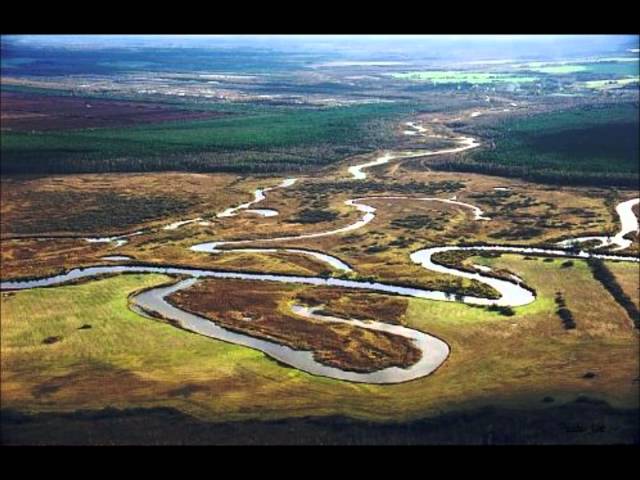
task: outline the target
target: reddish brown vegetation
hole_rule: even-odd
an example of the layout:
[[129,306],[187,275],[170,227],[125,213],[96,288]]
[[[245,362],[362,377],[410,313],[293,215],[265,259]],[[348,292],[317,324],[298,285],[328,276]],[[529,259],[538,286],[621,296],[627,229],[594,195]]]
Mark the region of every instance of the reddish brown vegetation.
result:
[[370,319],[393,324],[400,324],[402,318],[406,311],[408,304],[407,299],[369,293],[355,293],[336,288],[315,288],[304,291],[296,296],[301,302],[311,306],[324,305],[323,313],[343,318]]
[[277,342],[295,349],[314,351],[314,358],[321,363],[346,370],[369,372],[393,366],[406,367],[416,362],[420,357],[420,352],[405,338],[383,332],[377,332],[342,324],[310,320],[279,311],[279,307],[295,294],[297,289],[291,286],[228,280],[223,281],[205,280],[188,289],[178,292],[169,297],[170,302],[184,309],[211,319],[226,328]]
[[2,129],[18,131],[28,131],[61,130],[121,126],[177,120],[206,119],[226,114],[219,112],[210,112],[180,110],[158,104],[144,102],[101,100],[73,97],[28,94],[9,92],[1,92],[1,111]]
[[11,240],[1,240],[0,245],[1,260],[0,279],[7,280],[15,278],[34,277],[56,274],[75,267],[81,264],[89,264],[110,263],[99,260],[100,255],[108,255],[108,244],[98,243],[89,243],[79,238],[77,239],[61,239],[43,240],[33,239]]

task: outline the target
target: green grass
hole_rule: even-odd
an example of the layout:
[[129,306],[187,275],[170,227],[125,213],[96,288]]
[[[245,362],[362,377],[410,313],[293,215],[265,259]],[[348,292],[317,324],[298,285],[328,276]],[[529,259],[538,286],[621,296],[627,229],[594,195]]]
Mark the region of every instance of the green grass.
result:
[[[230,359],[235,358],[239,361],[256,355],[255,351],[233,347],[223,342],[211,342],[203,337],[188,334],[172,326],[144,318],[128,309],[126,292],[148,287],[169,280],[165,275],[131,275],[127,274],[106,279],[52,289],[38,289],[17,293],[21,300],[3,299],[3,331],[2,342],[3,352],[11,352],[11,359],[6,366],[21,369],[21,365],[29,356],[31,375],[74,368],[81,364],[106,363],[117,369],[137,369],[143,362],[147,364],[146,371],[164,377],[163,368],[170,368],[176,375],[181,370],[193,368],[181,362],[192,361],[202,362],[203,368],[214,363],[214,355],[224,355]],[[51,336],[62,336],[61,342],[50,346],[41,344],[43,339]],[[45,308],[39,315],[33,316],[33,305]],[[86,330],[77,330],[82,324],[90,324],[93,328]]]
[[634,76],[637,78],[640,72],[638,62],[596,62],[584,64],[586,68],[586,72],[595,75],[618,76]]
[[[637,402],[637,393],[633,393],[632,381],[637,372],[637,362],[623,362],[614,367],[609,363],[614,351],[621,352],[628,349],[629,355],[637,355],[637,344],[625,318],[625,313],[593,279],[585,262],[576,260],[570,269],[561,269],[562,259],[546,262],[541,259],[527,260],[517,255],[503,255],[498,259],[472,258],[473,263],[483,263],[496,268],[508,268],[537,290],[538,298],[534,303],[514,309],[517,315],[505,318],[481,309],[446,303],[412,300],[407,314],[410,325],[433,332],[448,341],[452,347],[452,355],[445,367],[448,378],[440,387],[450,395],[457,391],[463,397],[465,389],[487,392],[495,398],[502,397],[511,387],[522,394],[546,391],[557,400],[574,391],[592,392],[608,390],[612,399],[621,400],[625,395]],[[569,333],[563,329],[553,299],[556,291],[561,291],[576,318],[577,329]],[[587,385],[580,377],[589,369],[597,370],[599,381]]]
[[422,82],[431,82],[435,84],[455,84],[460,83],[481,84],[504,83],[528,83],[538,81],[539,77],[515,74],[497,73],[469,72],[465,71],[423,71],[419,72],[395,73],[391,76],[398,79]]
[[[459,304],[411,299],[405,320],[408,325],[439,336],[452,346],[451,357],[434,375],[403,384],[384,386],[355,384],[316,377],[278,364],[259,352],[196,335],[136,314],[127,309],[127,295],[135,290],[164,282],[167,277],[156,275],[123,275],[71,286],[20,292],[2,299],[2,387],[3,407],[27,411],[60,411],[111,406],[120,408],[170,406],[205,419],[218,421],[254,418],[266,419],[315,415],[345,415],[365,419],[409,419],[490,404],[532,409],[545,407],[541,398],[550,394],[558,403],[586,395],[604,399],[616,406],[637,407],[637,390],[631,380],[637,376],[637,338],[620,316],[626,314],[605,292],[581,260],[568,269],[561,268],[562,259],[547,263],[539,259],[530,261],[513,254],[494,259],[472,259],[511,269],[540,293],[537,302],[517,309],[513,318]],[[563,329],[552,298],[559,289],[576,315],[577,329],[569,333]],[[170,394],[187,386],[197,387],[192,395],[185,397]],[[62,336],[62,341],[48,346],[41,341],[49,336]],[[581,379],[586,371],[598,372],[595,380]],[[60,388],[45,395],[33,396],[53,385]],[[92,330],[77,330],[84,323],[92,324]]]
[[[472,324],[479,322],[485,322],[506,321],[505,317],[496,312],[490,311],[483,307],[472,307],[450,302],[421,302],[415,302],[414,307],[425,310],[422,316],[425,318],[437,318],[446,319],[446,322],[460,326]],[[531,316],[551,311],[554,307],[554,303],[553,296],[549,295],[545,292],[541,292],[535,302],[521,307],[514,308],[517,316]],[[494,268],[498,265],[502,265],[510,262],[514,262],[518,265],[522,262],[521,256],[511,255],[504,255],[498,258],[489,258],[478,255],[470,258],[468,263],[483,265]],[[589,272],[586,268],[584,272]],[[505,263],[505,259],[510,259],[506,262]]]
[[460,84],[466,83],[476,85],[499,84],[507,83],[526,84],[541,81],[542,77],[536,74],[551,75],[562,75],[575,74],[581,79],[588,80],[606,77],[625,77],[632,76],[637,78],[639,73],[638,62],[627,62],[603,61],[601,62],[582,62],[557,64],[544,62],[536,62],[520,65],[518,71],[500,72],[487,72],[456,70],[443,71],[439,70],[404,72],[391,73],[392,78],[417,82],[430,82],[435,85]]
[[556,66],[547,66],[535,68],[535,71],[543,73],[552,74],[568,74],[578,72],[586,71],[587,67],[580,65],[558,65]]
[[627,85],[637,84],[640,80],[636,77],[637,78],[624,78],[612,80],[597,80],[587,81],[583,83],[584,87],[592,89],[602,89],[619,88],[623,87]]
[[554,64],[553,62],[549,63],[545,62],[533,62],[519,66],[521,69],[532,72],[537,72],[552,75],[579,74],[579,76],[587,75],[608,76],[638,76],[638,62],[622,61],[602,61],[598,62],[570,62]]

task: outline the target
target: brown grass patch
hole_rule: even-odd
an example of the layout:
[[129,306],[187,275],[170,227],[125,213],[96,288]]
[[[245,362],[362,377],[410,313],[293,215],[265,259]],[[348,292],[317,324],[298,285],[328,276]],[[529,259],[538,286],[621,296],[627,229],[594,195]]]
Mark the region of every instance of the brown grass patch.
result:
[[369,372],[392,366],[406,367],[416,362],[421,353],[404,338],[384,332],[376,332],[343,324],[316,321],[299,317],[287,312],[287,302],[295,293],[297,287],[229,280],[204,280],[186,290],[177,292],[169,297],[170,302],[186,310],[204,316],[229,329],[283,344],[295,349],[313,351],[315,359],[324,364],[346,370]]
[[81,239],[58,239],[52,240],[22,239],[20,240],[3,240],[0,244],[1,263],[0,276],[3,280],[25,277],[36,277],[52,275],[85,264],[113,263],[98,259],[102,255],[108,255],[108,245],[101,243],[89,243]]
[[237,177],[230,175],[213,175],[178,173],[155,173],[151,174],[91,174],[39,177],[29,176],[7,176],[2,178],[1,189],[1,232],[4,237],[8,236],[38,234],[119,234],[143,227],[167,223],[184,216],[212,214],[243,198],[244,190],[230,188]]
[[338,288],[310,288],[300,293],[296,296],[302,303],[312,306],[324,305],[323,312],[329,315],[345,318],[352,318],[364,320],[370,319],[393,324],[402,324],[402,320],[408,306],[408,301],[404,298],[367,293],[354,293]]

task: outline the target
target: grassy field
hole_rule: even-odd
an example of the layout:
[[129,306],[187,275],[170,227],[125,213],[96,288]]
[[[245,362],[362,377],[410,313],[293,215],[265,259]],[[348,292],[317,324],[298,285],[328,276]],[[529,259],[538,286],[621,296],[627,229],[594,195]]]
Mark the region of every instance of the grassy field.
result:
[[[388,62],[350,62],[352,53],[287,53],[262,49],[157,49],[150,55],[136,49],[7,49],[3,40],[0,223],[0,280],[35,278],[93,266],[131,264],[211,269],[217,271],[331,277],[444,291],[450,301],[468,295],[497,298],[497,291],[480,281],[431,271],[412,261],[411,253],[431,247],[488,244],[549,247],[566,238],[615,234],[621,228],[615,205],[638,196],[640,173],[638,62],[616,57],[566,62],[534,53],[525,60],[455,62],[457,53]],[[0,379],[2,443],[319,443],[639,443],[640,264],[467,251],[436,255],[433,260],[475,272],[483,265],[502,278],[514,275],[535,292],[535,301],[523,307],[485,307],[313,285],[203,278],[168,301],[231,330],[307,351],[320,363],[362,373],[413,364],[421,354],[408,339],[347,324],[302,318],[291,310],[293,305],[317,306],[323,314],[401,325],[436,336],[450,347],[450,355],[432,374],[406,383],[383,385],[347,382],[305,373],[252,349],[189,332],[171,320],[153,319],[130,310],[132,294],[177,280],[161,274],[108,275],[52,288],[0,292]],[[353,179],[349,167],[371,162],[389,151],[416,154],[368,168],[364,180]],[[252,200],[257,189],[269,189],[256,208],[278,213],[264,217],[249,208],[221,218],[218,213]],[[375,218],[356,229],[338,230],[362,220],[364,213],[346,200],[360,198],[375,211]],[[461,145],[462,135],[475,138],[479,148],[452,154],[433,152]],[[308,255],[316,251],[335,256],[351,268],[348,272]],[[206,241],[246,251],[197,252],[191,248]],[[88,242],[86,238],[132,234],[125,242]],[[620,254],[638,255],[640,236],[631,233],[632,245]],[[294,183],[282,188],[283,179],[295,177]],[[484,212],[480,220],[469,204]]]
[[622,88],[629,85],[638,84],[639,80],[637,76],[634,78],[624,78],[612,80],[593,80],[584,82],[583,85],[587,88],[599,90],[603,90],[612,89]]
[[596,75],[615,76],[634,76],[637,78],[640,72],[639,68],[639,64],[637,61],[633,62],[606,62],[585,63],[584,65],[588,73]]
[[609,269],[614,275],[626,294],[628,295],[635,304],[640,306],[640,283],[638,280],[639,269],[637,265],[635,265],[624,263],[612,263],[607,265]]
[[[97,234],[123,233],[150,223],[168,223],[169,219],[191,214],[195,217],[206,212],[212,213],[244,199],[246,194],[243,190],[238,191],[234,186],[239,177],[224,174],[214,175],[202,175],[171,172],[172,173],[63,175],[42,177],[36,176],[10,176],[2,178],[0,198],[1,226],[2,235],[69,234]],[[179,186],[168,190],[167,185]]]
[[[435,374],[409,383],[387,386],[355,384],[316,377],[277,364],[258,352],[198,336],[137,315],[127,309],[127,293],[167,280],[164,276],[127,275],[71,286],[2,295],[2,407],[24,411],[71,411],[85,409],[169,406],[206,420],[270,419],[311,415],[344,415],[360,419],[401,421],[487,405],[531,409],[572,401],[583,395],[608,401],[615,407],[638,408],[637,363],[629,360],[638,357],[638,333],[630,328],[626,314],[592,277],[585,263],[577,260],[572,268],[560,268],[561,261],[528,260],[510,255],[495,259],[477,259],[501,267],[508,266],[538,290],[539,299],[531,305],[515,309],[516,315],[508,318],[486,310],[451,303],[411,300],[402,322],[441,337],[451,345],[452,355]],[[560,290],[576,318],[577,328],[568,332],[555,312],[554,296]],[[60,337],[56,343],[42,343],[48,337]],[[91,329],[78,329],[88,323]]]
[[[413,421],[484,408],[488,405],[528,412],[533,416],[587,397],[604,400],[616,408],[638,409],[637,386],[638,337],[626,313],[581,260],[563,267],[564,260],[546,261],[505,254],[498,258],[475,257],[468,261],[516,273],[538,292],[538,300],[508,316],[484,308],[412,299],[392,319],[440,337],[452,347],[451,357],[431,376],[404,384],[385,386],[355,384],[316,377],[276,363],[259,352],[199,336],[132,313],[127,307],[127,296],[136,290],[168,280],[158,275],[125,275],[65,287],[2,294],[2,410],[51,413],[89,410],[169,407],[203,421],[267,420],[308,417],[331,418],[344,416],[365,421]],[[335,237],[310,238],[294,245],[335,254],[364,276],[443,288],[457,285],[451,276],[430,273],[410,262],[408,253],[428,245],[454,243],[464,239],[536,243],[557,240],[560,235],[616,231],[617,222],[612,206],[632,193],[592,188],[555,188],[498,177],[409,169],[409,163],[384,166],[371,172],[372,178],[361,183],[343,181],[342,164],[320,179],[301,177],[297,185],[272,191],[261,207],[277,209],[281,215],[262,219],[248,214],[221,220],[210,217],[217,211],[250,199],[254,188],[277,185],[282,177],[185,174],[75,175],[3,179],[3,235],[17,224],[24,233],[35,228],[68,230],[76,222],[63,223],[64,218],[96,219],[83,225],[98,232],[109,228],[109,217],[117,214],[119,202],[90,214],[105,188],[135,202],[165,191],[174,201],[198,198],[199,202],[164,211],[164,202],[151,202],[150,211],[163,210],[161,218],[127,211],[131,226],[159,227],[171,221],[202,215],[213,222],[210,226],[187,225],[176,231],[159,230],[135,237],[116,253],[135,256],[139,261],[302,274],[327,273],[325,266],[301,256],[241,254],[205,255],[189,251],[187,247],[201,241],[253,238],[326,230],[351,223],[362,215],[343,202],[358,195],[413,194],[456,198],[481,206],[493,221],[471,223],[468,209],[430,202],[371,200],[378,210],[375,221],[337,242]],[[67,241],[52,245],[42,254],[40,246],[3,241],[3,276],[33,273],[26,268],[47,269],[91,264],[111,249]],[[360,310],[381,319],[391,302],[367,302],[366,292],[359,299],[331,298],[329,309],[351,315]],[[608,263],[621,286],[636,300],[638,266]],[[288,222],[306,207],[335,213],[337,218],[309,225]],[[576,328],[568,331],[556,311],[558,291],[575,317]],[[84,204],[71,194],[61,210],[47,200],[63,190],[84,195]],[[538,228],[532,238],[507,229]],[[606,423],[607,440],[615,439],[615,427]],[[510,187],[509,193],[493,191],[496,186]],[[166,191],[170,179],[177,187]]]
[[[455,292],[465,289],[469,294],[487,294],[488,289],[472,280],[456,278],[427,271],[409,260],[410,253],[426,246],[458,243],[463,239],[493,243],[498,242],[536,244],[551,243],[567,236],[593,235],[616,231],[618,227],[614,207],[617,202],[633,198],[631,193],[578,189],[551,189],[510,179],[477,175],[427,171],[424,167],[408,170],[403,166],[396,172],[399,178],[411,178],[410,182],[399,182],[383,172],[377,173],[375,179],[363,183],[301,177],[295,186],[271,191],[260,207],[275,209],[280,215],[266,218],[246,213],[224,219],[215,218],[216,212],[252,199],[255,188],[278,185],[282,177],[249,177],[242,179],[231,175],[172,173],[51,176],[25,179],[2,179],[2,278],[45,275],[80,266],[104,264],[103,255],[130,255],[138,261],[230,270],[263,271],[304,275],[337,273],[323,264],[303,255],[288,254],[227,253],[220,255],[208,255],[191,251],[189,247],[199,242],[290,236],[330,230],[354,223],[363,215],[344,203],[345,199],[368,195],[422,195],[446,198],[456,194],[459,200],[477,205],[491,218],[491,222],[472,222],[469,209],[437,202],[372,199],[367,202],[378,209],[375,220],[361,229],[340,237],[329,236],[297,241],[287,245],[330,253],[350,264],[359,275],[381,281]],[[147,233],[129,238],[129,243],[119,248],[106,244],[88,244],[80,238],[53,241],[7,240],[7,236],[42,234],[48,235],[105,236],[141,229]],[[162,206],[149,201],[159,195],[169,196],[172,202],[198,201],[189,208],[172,211],[165,217],[141,217],[141,213],[152,213]],[[337,213],[337,219],[316,223],[291,223],[305,208]],[[95,201],[106,188],[137,206],[121,214],[116,206]],[[168,223],[197,217],[206,218],[210,225],[188,224],[177,230],[163,230]],[[61,201],[64,192],[74,193],[68,199],[83,198],[82,202]],[[511,187],[511,192],[495,192],[494,186]],[[344,164],[369,160],[365,157]],[[177,186],[167,192],[167,183]]]
[[551,63],[539,62],[533,62],[522,66],[522,68],[528,71],[554,75],[577,74],[581,77],[586,75],[597,76],[638,76],[638,61],[601,61],[599,62],[586,62],[566,63],[555,65]]
[[393,78],[419,82],[431,82],[434,84],[458,84],[465,83],[482,85],[486,84],[501,83],[531,83],[540,79],[535,76],[520,75],[516,74],[475,72],[461,71],[423,71],[419,72],[396,73],[392,74]]
[[537,72],[549,74],[568,74],[587,70],[586,66],[578,65],[551,65],[547,66],[536,66],[532,67],[527,65],[527,70],[531,69]]

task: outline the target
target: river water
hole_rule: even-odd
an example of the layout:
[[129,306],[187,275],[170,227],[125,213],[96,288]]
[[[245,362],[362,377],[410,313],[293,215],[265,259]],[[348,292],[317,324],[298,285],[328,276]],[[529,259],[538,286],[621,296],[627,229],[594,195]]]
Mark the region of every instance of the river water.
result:
[[183,328],[209,337],[258,350],[279,361],[311,374],[347,381],[380,384],[405,382],[428,375],[444,362],[449,354],[449,346],[440,339],[419,331],[396,325],[373,321],[366,322],[353,319],[346,320],[335,317],[322,316],[315,313],[318,307],[313,309],[297,305],[292,306],[292,312],[297,315],[312,319],[330,323],[344,323],[375,331],[384,331],[407,338],[412,344],[423,352],[421,358],[407,369],[395,367],[385,368],[369,373],[353,372],[325,365],[315,360],[311,351],[296,350],[284,345],[226,329],[207,319],[179,309],[167,302],[165,298],[175,292],[190,287],[198,280],[193,278],[178,282],[174,285],[151,289],[134,296],[131,300],[142,311],[147,312],[177,321]]
[[[497,300],[472,296],[456,297],[446,292],[384,283],[323,276],[297,276],[262,273],[229,272],[216,270],[156,265],[120,265],[77,268],[60,275],[30,280],[0,282],[0,290],[19,290],[60,285],[77,280],[111,274],[134,273],[160,273],[169,275],[191,277],[171,285],[150,289],[131,298],[136,311],[152,312],[177,321],[186,329],[214,338],[257,349],[282,362],[309,373],[342,380],[380,384],[404,382],[428,375],[444,362],[449,354],[449,346],[437,337],[406,327],[379,322],[337,318],[316,314],[317,309],[296,305],[292,307],[292,313],[318,321],[345,323],[372,330],[389,332],[409,339],[422,353],[421,359],[409,368],[393,367],[366,374],[348,371],[326,366],[314,360],[311,352],[294,350],[285,346],[227,330],[206,319],[181,310],[165,301],[165,297],[178,290],[190,287],[201,278],[234,279],[336,287],[377,292],[438,301],[456,301],[472,305],[494,305],[516,307],[526,305],[536,300],[534,293],[523,286],[520,278],[513,276],[512,281],[490,277],[480,272],[472,273],[438,264],[431,259],[435,253],[450,251],[488,251],[574,258],[595,258],[633,262],[640,262],[637,257],[594,253],[583,251],[529,247],[514,247],[506,245],[458,246],[445,245],[422,249],[410,254],[411,261],[431,271],[476,280],[493,288],[501,295]],[[375,219],[377,209],[363,202],[378,199],[440,202],[460,206],[471,211],[476,221],[489,220],[477,206],[452,199],[429,197],[380,196],[349,199],[344,203],[364,214],[358,221],[337,229],[293,236],[199,243],[190,247],[192,251],[218,254],[228,252],[271,253],[287,253],[311,256],[342,273],[353,273],[352,267],[336,257],[319,251],[291,248],[244,248],[228,249],[219,247],[251,243],[284,242],[342,234],[361,228]],[[616,209],[620,217],[621,229],[614,237],[584,237],[563,241],[558,246],[567,248],[588,239],[602,239],[610,245],[615,244],[618,250],[626,248],[632,243],[622,237],[628,233],[638,229],[638,221],[631,209],[640,200],[635,199],[620,203]],[[388,152],[371,162],[353,166],[347,169],[354,179],[366,179],[364,169],[396,159],[461,152],[479,146],[475,139],[468,137],[459,137],[459,147],[442,150],[392,153]],[[293,185],[297,179],[288,179],[274,187],[258,189],[254,192],[254,200],[226,210],[217,216],[222,218],[236,215],[239,210],[248,210],[263,216],[273,216],[274,209],[249,210],[249,207],[265,199],[265,192]],[[118,246],[127,242],[126,238],[143,232],[114,237],[85,238],[90,242],[113,242]],[[170,230],[202,219],[198,218],[171,223],[163,228]],[[414,132],[424,133],[424,128],[410,122],[406,124]],[[112,261],[130,259],[123,256],[102,257]]]

